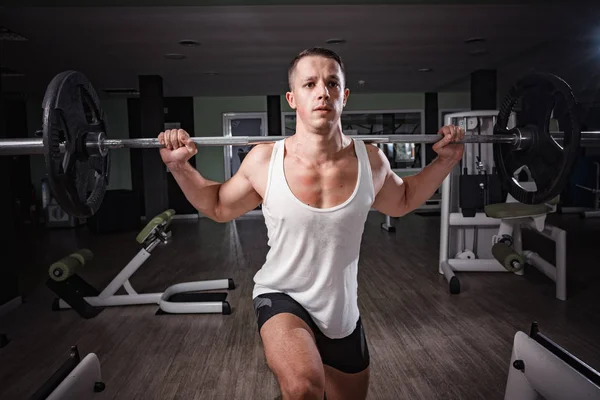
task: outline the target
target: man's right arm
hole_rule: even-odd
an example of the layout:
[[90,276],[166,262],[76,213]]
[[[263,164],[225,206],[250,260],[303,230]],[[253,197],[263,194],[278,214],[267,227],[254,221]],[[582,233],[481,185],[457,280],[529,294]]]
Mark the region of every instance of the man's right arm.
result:
[[201,213],[218,222],[226,222],[236,218],[254,209],[261,203],[262,199],[253,186],[252,179],[256,182],[256,177],[270,156],[270,149],[264,145],[255,146],[245,158],[236,174],[223,184],[205,178],[187,161],[197,153],[196,145],[185,130],[178,129],[161,132],[158,137],[160,143],[164,145],[160,150],[161,157],[182,190],[187,200]]
[[171,172],[189,202],[202,214],[218,222],[227,222],[240,216],[254,209],[262,202],[262,198],[255,190],[247,175],[249,161],[247,156],[239,171],[230,179],[223,183],[205,179],[189,162],[169,166]]

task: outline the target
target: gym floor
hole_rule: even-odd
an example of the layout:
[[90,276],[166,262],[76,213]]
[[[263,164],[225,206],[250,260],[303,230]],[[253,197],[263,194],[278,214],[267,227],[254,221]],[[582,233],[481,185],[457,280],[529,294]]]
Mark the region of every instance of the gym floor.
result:
[[[161,291],[170,284],[194,280],[233,278],[238,286],[227,296],[233,308],[232,315],[155,315],[156,306],[107,308],[94,319],[83,320],[73,311],[51,312],[52,293],[42,284],[49,264],[77,248],[88,247],[96,256],[79,274],[99,289],[108,283],[138,250],[134,232],[95,236],[85,228],[52,231],[26,237],[30,246],[22,248],[22,275],[29,277],[21,284],[28,296],[22,306],[0,319],[0,330],[7,333],[11,342],[0,351],[0,399],[26,399],[66,360],[70,346],[77,344],[82,355],[93,351],[99,356],[106,389],[97,399],[276,399],[279,395],[277,384],[265,362],[251,303],[252,279],[268,251],[265,224],[260,217],[221,225],[205,219],[199,221],[179,220],[172,222],[172,243],[154,250],[153,254],[130,281],[138,292]],[[513,337],[517,329],[527,332],[532,321],[538,321],[542,332],[595,369],[600,369],[600,270],[597,257],[600,220],[584,220],[575,215],[551,215],[548,221],[568,231],[568,302],[555,299],[553,283],[531,267],[522,278],[508,273],[460,273],[463,294],[450,296],[444,277],[438,274],[439,217],[410,215],[395,221],[396,233],[381,231],[382,214],[371,212],[365,229],[359,273],[359,301],[373,364],[369,399],[502,399],[508,370]],[[552,259],[552,244],[533,234],[524,234],[524,245]]]

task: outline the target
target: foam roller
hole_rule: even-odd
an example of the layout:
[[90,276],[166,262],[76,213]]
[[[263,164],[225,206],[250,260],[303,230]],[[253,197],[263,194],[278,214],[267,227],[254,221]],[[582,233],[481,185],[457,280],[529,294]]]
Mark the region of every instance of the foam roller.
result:
[[513,248],[502,242],[498,242],[492,246],[492,253],[496,260],[502,264],[508,271],[513,272],[519,271],[523,268],[524,264],[524,260],[521,255],[515,252]]
[[58,282],[63,281],[74,275],[78,267],[85,265],[85,263],[93,258],[93,253],[87,249],[81,249],[52,264],[49,269],[50,278]]

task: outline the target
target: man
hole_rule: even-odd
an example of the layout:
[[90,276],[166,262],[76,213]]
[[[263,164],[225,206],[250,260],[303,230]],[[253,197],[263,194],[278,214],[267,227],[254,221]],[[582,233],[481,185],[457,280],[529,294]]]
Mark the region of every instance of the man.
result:
[[464,137],[464,131],[454,126],[443,127],[440,132],[444,137],[432,147],[439,156],[418,174],[402,179],[392,172],[388,161],[380,150],[343,134],[340,118],[349,95],[345,80],[344,66],[338,54],[326,49],[314,48],[301,52],[291,63],[288,74],[290,90],[285,97],[298,116],[295,135],[275,143],[257,145],[247,155],[235,176],[223,183],[207,180],[187,162],[198,151],[184,130],[170,130],[159,134],[159,141],[166,146],[160,150],[163,159],[188,199],[201,213],[218,222],[227,222],[255,208],[261,203],[268,231],[269,250],[265,263],[255,276],[253,298],[266,360],[277,379],[284,399],[337,399],[363,399],[367,396],[369,375],[369,353],[357,303],[357,265],[365,220],[372,207],[389,216],[401,216],[412,211],[429,199],[463,155],[463,144],[451,143]]

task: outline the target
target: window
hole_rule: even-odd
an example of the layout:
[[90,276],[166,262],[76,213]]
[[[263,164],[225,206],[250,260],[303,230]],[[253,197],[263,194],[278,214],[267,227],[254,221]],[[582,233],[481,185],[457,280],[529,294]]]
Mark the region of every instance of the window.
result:
[[[341,119],[343,132],[348,135],[393,135],[400,134],[404,135],[417,134],[422,134],[424,113],[420,110],[399,110],[383,111],[375,110],[373,111],[348,111],[343,113]],[[390,162],[392,169],[417,168],[422,168],[425,160],[424,144],[416,143],[394,143],[392,144],[378,144]],[[284,135],[294,135],[296,123],[296,113],[283,113],[282,123]]]

